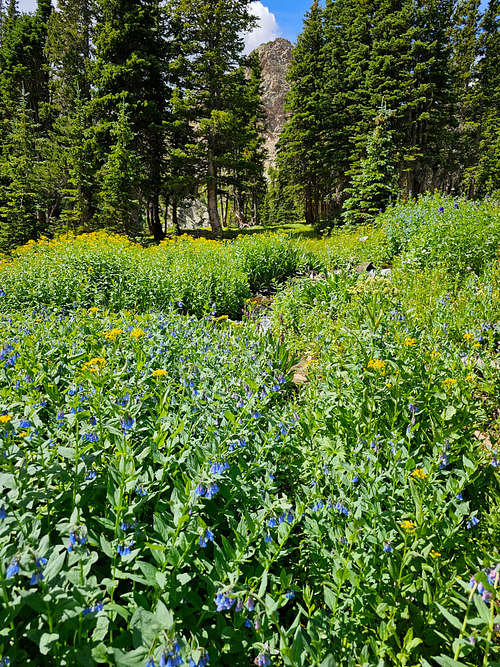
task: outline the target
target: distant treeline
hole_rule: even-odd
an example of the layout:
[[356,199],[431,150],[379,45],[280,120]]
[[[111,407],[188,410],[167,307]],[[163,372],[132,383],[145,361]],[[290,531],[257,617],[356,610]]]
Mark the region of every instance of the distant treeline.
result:
[[30,239],[61,230],[89,231],[101,227],[135,236],[148,230],[158,240],[164,236],[166,225],[177,225],[178,208],[199,197],[206,201],[211,228],[218,234],[229,209],[240,222],[253,216],[265,190],[259,65],[257,58],[243,56],[243,36],[254,23],[247,0],[58,0],[56,9],[49,0],[39,0],[35,13],[20,13],[16,1],[0,2],[0,248],[5,250]]
[[479,198],[500,188],[500,0],[491,0],[482,14],[479,0],[327,0],[324,8],[314,0],[295,49],[289,76],[291,87],[288,102],[290,117],[280,140],[277,170],[272,176],[267,205],[270,218],[286,218],[303,205],[306,220],[312,224],[338,219],[339,213],[347,222],[367,221],[392,198],[437,189]]

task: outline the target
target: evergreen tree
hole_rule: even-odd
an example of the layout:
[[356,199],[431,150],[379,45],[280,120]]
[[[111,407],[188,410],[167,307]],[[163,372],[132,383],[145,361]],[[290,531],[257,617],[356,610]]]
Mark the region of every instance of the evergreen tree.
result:
[[455,9],[452,43],[453,49],[453,65],[457,90],[457,125],[455,134],[454,151],[456,170],[456,179],[469,196],[473,196],[474,180],[470,169],[477,164],[479,138],[480,90],[477,78],[477,64],[479,53],[480,0],[459,0]]
[[111,131],[114,141],[106,161],[99,174],[101,186],[98,196],[98,220],[103,227],[118,233],[127,234],[131,236],[137,236],[141,231],[139,191],[137,185],[137,174],[140,170],[139,159],[132,147],[134,142],[134,136],[129,123],[124,102],[122,102],[118,118]]
[[27,104],[33,112],[35,122],[46,129],[48,125],[46,117],[46,106],[49,100],[47,59],[44,52],[47,35],[47,25],[52,8],[50,0],[38,0],[37,10],[32,14],[18,13],[16,0],[10,0],[6,19],[2,26],[2,42],[0,50],[0,117],[4,122],[15,114],[21,94],[26,95]]
[[488,193],[500,190],[500,0],[490,0],[481,25],[479,74],[480,96],[482,113],[480,121],[480,139],[478,165],[476,169],[476,193],[482,196]]
[[393,134],[390,128],[390,122],[394,113],[382,105],[375,118],[375,126],[368,139],[366,150],[366,156],[361,160],[358,172],[353,175],[351,185],[347,190],[349,197],[344,203],[343,219],[348,223],[363,223],[370,222],[376,216],[379,211],[384,209],[393,197],[397,196],[398,186],[394,158]]
[[34,115],[28,104],[27,95],[22,93],[16,112],[12,118],[0,158],[0,248],[5,251],[38,237],[47,231],[42,222],[37,165],[39,160],[37,143],[39,127],[34,120]]
[[303,30],[299,36],[288,75],[290,89],[287,99],[287,107],[290,117],[284,128],[278,144],[278,164],[282,177],[287,176],[299,189],[304,199],[306,220],[307,224],[314,224],[323,214],[325,207],[325,198],[328,191],[329,181],[328,175],[329,167],[325,162],[325,116],[326,108],[323,82],[324,68],[323,64],[324,50],[324,39],[322,11],[317,0],[313,0],[312,6],[305,16]]
[[50,85],[53,101],[59,113],[66,113],[73,110],[75,101],[77,97],[87,101],[90,97],[90,67],[92,52],[92,22],[96,11],[95,0],[58,0],[58,6],[49,19],[46,52],[50,68]]
[[229,200],[232,192],[234,204],[233,209],[237,224],[241,226],[258,223],[259,201],[263,196],[265,191],[264,168],[265,151],[264,146],[264,111],[260,93],[261,81],[261,69],[257,54],[248,57],[244,67],[240,67],[227,77],[227,95],[228,105],[231,110],[231,125],[226,155],[224,159],[224,169],[221,174],[221,188],[226,187],[226,204],[220,207],[227,212]]
[[77,89],[74,104],[74,109],[58,119],[54,129],[54,143],[58,146],[64,165],[66,177],[61,192],[63,198],[60,216],[60,223],[67,230],[79,231],[84,230],[89,231],[92,227],[91,220],[95,210],[94,195],[97,180],[95,160],[93,158],[93,133],[89,121],[89,105],[85,103]]
[[249,1],[243,0],[178,0],[175,9],[183,24],[182,67],[184,73],[182,86],[185,90],[185,108],[190,121],[196,129],[196,141],[186,146],[186,152],[197,165],[197,170],[206,185],[208,216],[214,234],[221,235],[222,229],[218,208],[219,182],[222,170],[226,167],[228,147],[233,120],[231,109],[235,99],[228,89],[227,77],[244,64],[243,47],[243,36],[255,22],[249,11]]
[[96,58],[93,68],[93,82],[96,88],[96,95],[93,101],[96,117],[100,122],[97,130],[98,142],[103,152],[103,160],[111,139],[110,134],[113,122],[117,117],[121,100],[125,100],[134,139],[133,148],[140,160],[140,171],[135,175],[141,191],[141,201],[146,202],[149,229],[157,241],[164,236],[159,211],[165,148],[165,132],[164,121],[169,94],[166,84],[165,73],[168,69],[164,17],[161,0],[98,0],[99,12],[96,29]]

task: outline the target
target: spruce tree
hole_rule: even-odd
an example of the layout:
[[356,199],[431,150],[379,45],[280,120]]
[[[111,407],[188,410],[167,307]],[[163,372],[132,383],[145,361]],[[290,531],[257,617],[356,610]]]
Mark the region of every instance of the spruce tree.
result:
[[175,5],[175,12],[184,25],[183,33],[181,65],[183,73],[182,87],[185,91],[184,105],[190,121],[196,129],[195,141],[185,147],[186,153],[193,162],[206,187],[208,216],[213,232],[217,235],[221,235],[222,229],[218,208],[218,199],[221,173],[226,167],[232,120],[231,106],[234,102],[234,97],[227,85],[227,77],[244,64],[243,35],[251,28],[255,21],[249,10],[248,0],[178,0]]
[[345,222],[353,224],[371,222],[379,211],[384,209],[391,200],[397,196],[398,187],[394,156],[393,134],[390,128],[391,117],[395,114],[382,105],[375,116],[374,128],[368,139],[366,149],[366,156],[361,160],[358,172],[353,175],[351,185],[346,191],[349,196],[344,203],[343,218]]
[[92,103],[98,125],[97,132],[97,144],[101,149],[103,162],[112,140],[111,133],[113,122],[117,119],[121,101],[126,101],[134,142],[133,149],[140,159],[140,172],[135,175],[141,191],[141,200],[145,202],[150,230],[156,240],[160,240],[164,235],[159,213],[165,146],[165,134],[164,121],[169,94],[167,89],[165,75],[167,71],[164,16],[161,0],[99,0],[95,42],[96,58],[93,67],[93,84],[96,90]]
[[140,208],[140,194],[137,184],[137,174],[140,169],[139,158],[133,149],[134,137],[127,115],[125,104],[121,103],[119,115],[111,130],[111,135],[114,142],[111,147],[106,161],[99,174],[99,179],[101,186],[98,195],[98,208],[97,217],[101,226],[112,231],[136,237],[141,231]]
[[287,177],[300,191],[305,203],[306,223],[315,224],[323,214],[325,207],[325,200],[329,183],[328,173],[329,169],[324,159],[325,123],[326,108],[323,83],[324,69],[323,63],[324,51],[324,36],[322,11],[317,0],[313,0],[312,6],[305,16],[302,33],[299,35],[288,74],[290,85],[286,108],[291,115],[284,128],[278,144],[278,162],[281,178]]
[[42,225],[40,194],[37,166],[39,159],[37,143],[39,131],[33,112],[28,105],[27,94],[23,93],[10,123],[0,158],[0,248],[5,251],[38,237],[48,230]]
[[47,25],[52,9],[50,0],[38,0],[36,11],[32,14],[18,13],[16,0],[11,0],[5,20],[2,27],[2,42],[0,50],[0,117],[4,122],[15,113],[20,95],[26,95],[26,101],[33,113],[35,122],[44,130],[48,127],[46,108],[49,98],[47,61],[44,50],[47,37]]
[[478,160],[480,97],[480,89],[477,78],[477,64],[479,51],[480,0],[459,0],[455,9],[452,42],[457,101],[457,126],[455,131],[454,152],[456,168],[455,173],[455,178],[460,188],[470,196],[474,195],[474,178],[472,172]]
[[478,164],[476,170],[476,193],[482,196],[491,192],[496,192],[500,190],[500,0],[490,0],[481,24],[479,73],[480,97],[482,113],[480,120],[480,138]]
[[95,0],[58,0],[57,10],[53,12],[49,20],[47,40],[45,51],[49,61],[50,85],[53,101],[59,113],[66,113],[74,109],[74,104],[77,97],[85,101],[90,98],[90,66],[92,54],[92,22],[96,11]]

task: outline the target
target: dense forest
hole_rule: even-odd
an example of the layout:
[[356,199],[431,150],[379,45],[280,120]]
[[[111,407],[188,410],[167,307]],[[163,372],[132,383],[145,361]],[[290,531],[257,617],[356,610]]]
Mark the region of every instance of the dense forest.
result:
[[479,198],[500,188],[500,1],[492,0],[482,15],[479,0],[431,0],[327,1],[324,10],[315,0],[305,18],[303,32],[299,37],[290,71],[289,121],[281,137],[279,161],[274,190],[283,192],[275,199],[291,210],[301,201],[307,222],[328,221],[341,213],[343,220],[354,222],[370,219],[393,198],[435,190]]
[[179,229],[178,210],[199,199],[206,204],[211,229],[218,235],[230,217],[240,224],[304,218],[314,225],[366,221],[393,199],[435,189],[477,198],[500,188],[500,71],[499,0],[491,0],[482,14],[479,0],[328,1],[323,8],[315,0],[304,21],[289,74],[288,120],[280,140],[277,164],[265,177],[264,117],[260,94],[260,67],[257,57],[244,55],[244,35],[255,23],[246,0],[60,0],[55,8],[49,0],[40,0],[33,14],[19,12],[16,0],[11,0],[0,9],[0,246],[3,250],[57,231],[87,231],[103,228],[137,237],[147,233],[159,241],[169,228]]

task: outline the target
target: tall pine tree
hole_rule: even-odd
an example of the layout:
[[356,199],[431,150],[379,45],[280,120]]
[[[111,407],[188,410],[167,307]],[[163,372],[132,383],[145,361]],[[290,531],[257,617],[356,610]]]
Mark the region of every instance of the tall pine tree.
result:
[[147,218],[151,232],[156,240],[160,240],[164,234],[160,216],[160,197],[164,164],[165,142],[165,131],[164,122],[169,94],[167,88],[165,74],[167,70],[163,4],[160,0],[99,0],[95,42],[96,58],[93,67],[93,81],[96,91],[92,102],[96,119],[99,123],[98,142],[103,150],[103,161],[112,141],[111,130],[118,116],[121,100],[126,101],[134,142],[133,149],[140,159],[140,171],[137,175],[142,200],[146,203]]
[[184,106],[190,122],[196,129],[195,142],[186,146],[186,154],[197,166],[197,170],[206,187],[208,216],[213,232],[218,235],[222,234],[222,229],[218,206],[218,199],[221,175],[227,164],[233,118],[232,106],[234,102],[233,92],[228,88],[227,81],[230,74],[245,64],[243,36],[256,21],[249,11],[249,0],[178,0],[175,5],[175,11],[183,23],[182,67],[184,74],[181,84],[185,91]]
[[480,138],[478,164],[476,171],[476,194],[483,195],[500,190],[500,0],[490,0],[481,24],[479,73],[480,96],[482,112],[480,122]]
[[313,225],[324,215],[329,183],[328,173],[329,169],[324,159],[326,105],[324,90],[324,36],[322,11],[317,0],[313,0],[311,8],[305,15],[303,29],[293,53],[293,58],[288,74],[290,89],[287,99],[287,107],[290,117],[284,128],[278,144],[278,162],[281,178],[288,177],[302,195],[305,205],[306,222]]

